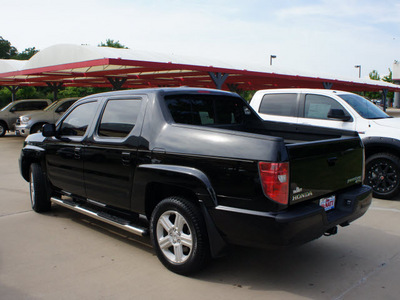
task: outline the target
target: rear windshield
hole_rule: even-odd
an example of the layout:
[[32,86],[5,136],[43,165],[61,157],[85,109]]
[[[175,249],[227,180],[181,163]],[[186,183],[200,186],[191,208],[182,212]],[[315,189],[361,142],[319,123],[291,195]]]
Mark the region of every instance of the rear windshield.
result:
[[183,95],[171,95],[165,97],[165,101],[174,121],[181,124],[202,125],[220,125],[243,124],[246,119],[255,117],[253,112],[249,109],[245,101],[240,98],[228,96],[216,95]]
[[388,115],[378,107],[374,104],[368,100],[356,94],[339,94],[338,96],[344,100],[357,111],[358,114],[362,117],[366,119],[375,119],[390,118],[390,116]]

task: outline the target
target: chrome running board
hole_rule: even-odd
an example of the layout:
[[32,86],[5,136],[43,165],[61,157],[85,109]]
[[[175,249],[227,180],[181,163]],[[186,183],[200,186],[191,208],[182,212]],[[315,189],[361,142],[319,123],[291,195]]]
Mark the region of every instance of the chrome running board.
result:
[[142,236],[148,236],[148,229],[144,227],[134,224],[128,220],[117,217],[107,213],[101,211],[97,211],[91,208],[90,209],[81,205],[70,200],[65,200],[54,197],[51,197],[51,202],[64,207],[83,214],[93,218],[104,222],[137,235]]

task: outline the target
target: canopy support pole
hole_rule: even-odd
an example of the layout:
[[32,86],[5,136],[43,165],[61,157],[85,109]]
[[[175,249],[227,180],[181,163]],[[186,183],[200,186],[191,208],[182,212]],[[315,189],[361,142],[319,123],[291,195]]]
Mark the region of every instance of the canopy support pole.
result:
[[120,78],[116,77],[118,78],[107,78],[110,83],[112,84],[113,88],[113,90],[120,90],[125,82],[126,82],[127,78]]
[[10,91],[12,94],[12,102],[16,101],[16,92],[19,90],[20,86],[6,86],[9,91],[10,89]]
[[46,82],[46,83],[48,86],[49,87],[53,90],[53,101],[56,101],[58,98],[58,93],[59,89],[63,86],[63,83],[61,82],[57,83],[51,82]]
[[333,85],[333,83],[329,82],[323,82],[323,87],[326,89],[331,89]]
[[215,72],[209,72],[209,74],[211,78],[216,86],[217,89],[222,89],[222,86],[227,78],[228,78],[229,74],[230,73],[226,73],[224,74],[219,72],[213,73]]
[[387,103],[387,97],[388,89],[383,89],[382,92],[383,108],[383,109],[386,113]]
[[237,86],[239,86],[239,84],[227,84],[228,87],[231,92],[235,92],[235,93],[239,94],[244,91],[242,90],[244,89],[241,89]]

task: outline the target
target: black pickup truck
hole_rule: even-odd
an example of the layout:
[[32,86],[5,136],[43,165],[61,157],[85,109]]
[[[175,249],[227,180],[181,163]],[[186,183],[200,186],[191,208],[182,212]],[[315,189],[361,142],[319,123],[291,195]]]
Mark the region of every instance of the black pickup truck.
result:
[[232,93],[207,89],[181,88],[161,88],[112,92],[89,96],[75,103],[56,124],[48,124],[43,127],[43,132],[28,136],[20,158],[20,170],[23,178],[29,182],[32,208],[37,212],[49,211],[54,203],[99,219],[139,235],[149,235],[159,259],[167,268],[177,273],[186,274],[199,270],[210,258],[222,255],[230,243],[258,247],[283,247],[301,244],[319,237],[336,233],[338,225],[345,226],[365,213],[371,202],[371,188],[362,184],[364,160],[363,146],[356,132],[263,121],[243,99]]

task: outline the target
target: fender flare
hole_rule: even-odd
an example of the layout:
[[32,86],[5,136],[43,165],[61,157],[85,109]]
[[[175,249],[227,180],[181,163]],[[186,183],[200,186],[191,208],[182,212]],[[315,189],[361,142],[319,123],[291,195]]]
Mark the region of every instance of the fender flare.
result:
[[371,149],[377,149],[380,151],[374,151],[374,153],[379,152],[390,152],[394,154],[399,153],[400,153],[400,140],[394,138],[382,137],[367,137],[362,139],[364,145],[365,151],[367,156],[370,151],[368,150]]
[[138,166],[135,173],[133,188],[135,194],[144,200],[147,185],[151,183],[160,183],[167,184],[192,190],[196,195],[201,203],[202,202],[208,207],[210,206],[215,207],[217,204],[217,197],[209,179],[202,171],[191,167],[160,164],[143,164]]
[[30,165],[34,162],[40,163],[42,165],[42,169],[45,170],[45,169],[43,165],[43,158],[45,154],[45,149],[41,148],[37,146],[29,145],[27,145],[22,149],[19,161],[20,172],[23,178],[27,181],[29,181],[29,171]]
[[205,221],[207,229],[211,255],[215,258],[225,255],[228,247],[218,230],[208,211],[207,207],[215,207],[217,204],[217,197],[209,179],[202,171],[194,168],[182,166],[158,164],[144,164],[138,166],[135,172],[133,190],[135,195],[139,197],[139,199],[135,199],[135,203],[142,205],[144,210],[147,184],[155,182],[167,184],[192,190],[195,193],[199,200],[200,209]]

